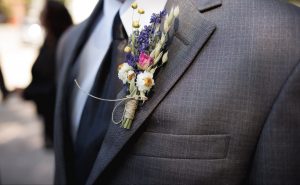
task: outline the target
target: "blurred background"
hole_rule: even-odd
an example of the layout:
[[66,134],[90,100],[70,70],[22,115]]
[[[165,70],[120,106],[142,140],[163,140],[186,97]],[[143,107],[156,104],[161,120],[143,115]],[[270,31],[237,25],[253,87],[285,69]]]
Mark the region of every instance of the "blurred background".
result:
[[[31,84],[33,74],[31,70],[38,57],[43,51],[39,49],[43,46],[47,34],[41,22],[40,17],[41,12],[45,6],[45,0],[0,0],[0,68],[3,78],[3,82],[6,86],[6,90],[2,91],[2,86],[0,93],[0,184],[53,184],[54,157],[51,143],[46,143],[45,139],[44,124],[45,120],[42,116],[37,114],[38,110],[37,105],[32,101],[25,101],[22,97],[27,86]],[[69,12],[75,24],[79,23],[88,17],[92,11],[98,0],[61,0]]]
[[[44,112],[52,111],[41,109],[41,105],[50,107],[46,102],[29,97],[36,92],[35,83],[50,84],[55,79],[48,76],[54,76],[54,73],[50,73],[42,77],[40,73],[46,73],[43,68],[38,65],[41,60],[53,57],[57,39],[59,39],[59,36],[53,36],[49,30],[49,21],[44,19],[51,19],[51,15],[45,16],[45,0],[0,0],[0,82],[1,88],[0,99],[0,184],[53,184],[54,157],[51,140],[45,136],[45,124],[49,119],[51,127],[51,120]],[[78,24],[89,16],[98,0],[60,0],[59,2],[66,7],[74,24]],[[53,87],[49,85],[43,89],[43,96],[52,95],[49,89]],[[290,2],[300,7],[300,0],[291,0]],[[66,27],[70,26],[71,22],[68,22]],[[49,66],[45,66],[48,72]],[[44,81],[38,80],[40,78],[46,80]],[[43,9],[43,15],[41,19],[41,15]],[[48,64],[53,67],[54,64]]]

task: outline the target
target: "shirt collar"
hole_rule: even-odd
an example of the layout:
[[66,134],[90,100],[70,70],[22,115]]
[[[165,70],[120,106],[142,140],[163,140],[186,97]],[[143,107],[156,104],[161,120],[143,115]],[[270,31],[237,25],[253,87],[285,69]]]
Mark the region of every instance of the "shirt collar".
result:
[[121,6],[122,4],[122,2],[118,0],[104,0],[103,11],[103,15],[108,15],[115,14]]
[[[145,10],[145,14],[143,14],[140,18],[140,23],[141,27],[139,28],[143,28],[146,25],[148,25],[152,14],[154,13],[158,13],[164,9],[167,2],[167,0],[128,0],[124,2],[120,9],[120,14],[121,20],[128,36],[129,35],[132,33],[132,15],[133,11],[131,7],[131,3],[135,2],[134,1],[138,3],[138,7],[143,9]],[[134,18],[134,20],[138,20],[139,19],[139,15],[136,11]]]

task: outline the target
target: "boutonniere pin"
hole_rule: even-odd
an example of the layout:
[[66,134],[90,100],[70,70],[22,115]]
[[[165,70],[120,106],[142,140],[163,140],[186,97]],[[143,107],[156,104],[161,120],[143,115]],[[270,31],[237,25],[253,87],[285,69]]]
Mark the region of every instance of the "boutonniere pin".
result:
[[[179,14],[179,7],[172,8],[168,14],[166,10],[164,10],[158,13],[153,13],[150,20],[150,25],[147,25],[140,29],[140,20],[134,20],[135,14],[139,14],[139,17],[145,13],[144,9],[139,8],[137,3],[132,3],[131,7],[133,11],[132,20],[132,33],[129,38],[127,46],[124,48],[125,58],[125,62],[118,66],[118,77],[127,88],[127,94],[125,98],[114,100],[110,100],[99,98],[89,94],[88,95],[96,99],[104,101],[120,101],[113,110],[112,115],[112,121],[116,124],[121,124],[121,128],[130,129],[135,116],[136,111],[140,102],[144,103],[148,98],[149,93],[155,85],[154,74],[160,68],[168,61],[168,52],[166,43],[169,37],[169,31]],[[123,115],[121,121],[116,121],[113,119],[116,108],[124,101],[126,101]],[[79,83],[75,80],[76,85],[80,88]]]

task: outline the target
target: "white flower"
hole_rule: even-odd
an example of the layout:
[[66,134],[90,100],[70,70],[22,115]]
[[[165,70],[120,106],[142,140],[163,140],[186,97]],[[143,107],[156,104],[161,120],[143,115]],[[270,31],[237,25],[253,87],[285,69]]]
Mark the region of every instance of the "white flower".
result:
[[154,85],[153,75],[152,73],[145,71],[143,72],[139,74],[138,74],[137,78],[136,85],[138,88],[138,90],[145,93],[145,92],[150,91],[150,90],[155,84]]
[[118,76],[121,81],[122,79],[123,84],[126,84],[128,81],[128,75],[129,71],[133,71],[133,68],[127,63],[122,63],[124,64],[120,64],[118,67]]
[[128,82],[129,82],[135,79],[136,75],[134,71],[133,70],[129,70],[131,71],[128,71],[127,76]]

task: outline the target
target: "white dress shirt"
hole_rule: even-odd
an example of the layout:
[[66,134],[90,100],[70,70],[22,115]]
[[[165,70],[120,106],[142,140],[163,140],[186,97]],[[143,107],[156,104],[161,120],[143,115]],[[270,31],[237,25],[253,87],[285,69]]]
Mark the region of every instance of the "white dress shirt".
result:
[[140,25],[141,25],[140,29],[143,29],[145,25],[149,25],[150,23],[150,19],[153,13],[158,13],[164,9],[167,2],[167,0],[126,0],[120,9],[120,13],[122,22],[128,35],[130,35],[132,31],[132,14],[131,3],[136,2],[137,2],[138,6],[138,8],[141,8],[145,10],[145,13],[140,17],[138,13],[135,13],[134,19],[137,20],[141,19],[140,20]]
[[[126,0],[123,4],[118,0],[104,0],[103,14],[102,13],[98,23],[89,39],[85,45],[78,59],[79,65],[79,72],[77,77],[76,77],[81,86],[86,92],[90,91],[95,81],[96,75],[103,60],[107,52],[112,41],[112,33],[113,21],[115,16],[120,8],[120,13],[122,22],[128,35],[130,35],[132,30],[132,13],[131,4],[135,0]],[[88,97],[86,94],[75,88],[72,95],[71,110],[71,116],[72,134],[74,141],[77,134],[78,129],[83,110]],[[140,20],[141,28],[149,24],[150,18],[153,13],[158,13],[164,9],[167,0],[137,0],[139,8],[143,8],[145,10],[145,14],[141,16]],[[135,19],[138,18],[137,12]]]

